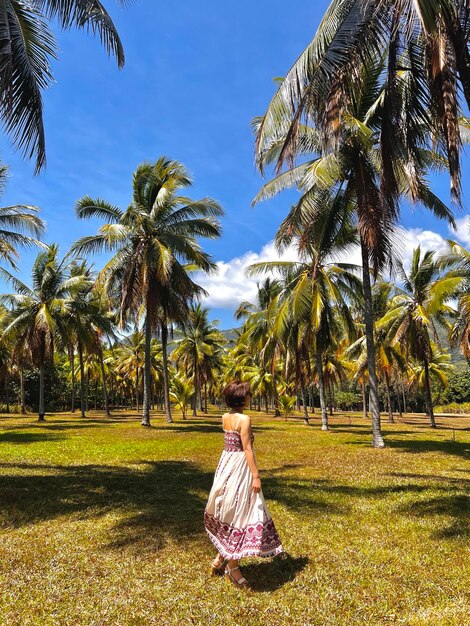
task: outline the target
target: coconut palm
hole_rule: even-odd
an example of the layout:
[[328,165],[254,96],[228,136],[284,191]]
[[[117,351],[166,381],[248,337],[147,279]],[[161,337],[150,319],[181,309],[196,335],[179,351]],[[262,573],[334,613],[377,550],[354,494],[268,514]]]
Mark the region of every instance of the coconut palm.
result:
[[14,337],[16,342],[14,354],[25,355],[39,368],[39,421],[45,421],[45,407],[44,384],[46,363],[52,359],[55,344],[60,345],[66,343],[66,320],[69,310],[69,298],[72,291],[87,281],[87,276],[72,275],[69,261],[65,258],[60,262],[58,258],[58,247],[53,245],[38,255],[32,270],[32,288],[29,287],[4,269],[3,275],[15,289],[16,293],[1,296],[0,300],[11,309],[2,338],[8,340],[9,337]]
[[197,410],[201,403],[201,393],[203,384],[214,358],[219,359],[223,350],[225,339],[215,325],[208,320],[208,311],[199,304],[195,304],[190,308],[188,318],[183,329],[184,337],[176,341],[176,346],[171,355],[178,367],[183,369],[187,377],[191,376],[194,388],[193,409],[193,415],[197,416]]
[[191,381],[187,380],[181,375],[173,377],[170,395],[171,400],[175,403],[175,407],[182,411],[182,419],[186,420],[187,411],[192,399],[194,395],[194,387]]
[[[300,55],[281,82],[264,119],[258,136],[259,156],[266,150],[266,139],[279,138],[281,127],[285,132],[287,142],[270,148],[283,158],[291,158],[305,140],[301,121],[312,114],[321,128],[321,140],[338,140],[342,120],[348,115],[348,105],[354,95],[356,81],[371,62],[383,64],[384,82],[380,92],[380,106],[386,113],[380,121],[380,190],[392,204],[398,187],[395,161],[410,148],[410,135],[424,120],[435,136],[441,136],[441,146],[451,174],[451,189],[455,199],[460,200],[460,158],[461,136],[459,126],[459,85],[470,107],[470,55],[468,44],[470,33],[470,4],[464,0],[332,0],[313,39]],[[410,106],[403,109],[399,86],[403,81],[409,84],[407,101],[415,110],[418,106],[425,115],[414,116]],[[408,129],[403,127],[403,112],[408,118]],[[406,145],[401,146],[395,141],[400,135]]]
[[424,363],[416,362],[410,364],[408,375],[408,383],[409,387],[416,386],[419,391],[426,391],[427,387],[427,375],[432,380],[436,382],[445,388],[448,384],[448,376],[455,369],[450,356],[447,352],[442,350],[432,341],[430,343],[430,355],[427,372]]
[[[27,158],[36,158],[36,172],[43,167],[46,159],[45,136],[43,118],[42,92],[53,82],[51,63],[57,56],[58,48],[48,21],[54,20],[65,30],[75,27],[98,35],[108,54],[115,56],[120,68],[124,63],[124,52],[119,36],[109,14],[99,0],[34,0],[26,2],[15,0],[0,0],[0,37],[2,44],[0,51],[0,116],[7,132],[12,138],[14,143]],[[119,4],[124,5],[126,0],[118,0]]]
[[[144,388],[142,426],[150,426],[151,344],[152,336],[162,318],[166,320],[171,307],[166,296],[172,292],[178,294],[179,301],[187,301],[202,291],[192,280],[184,263],[191,263],[191,269],[211,270],[215,265],[196,241],[196,237],[214,238],[220,236],[220,227],[216,218],[223,213],[218,203],[208,197],[195,201],[179,194],[182,189],[191,186],[192,180],[182,164],[162,157],[154,163],[145,163],[139,166],[134,173],[132,202],[125,212],[102,200],[85,197],[77,202],[76,211],[80,218],[102,218],[105,222],[96,235],[82,238],[72,248],[78,253],[114,252],[114,255],[101,272],[99,278],[108,295],[118,308],[121,326],[131,317],[144,317],[145,347]],[[164,395],[168,399],[168,388]]]
[[[343,193],[332,194],[325,190],[318,190],[309,197],[309,219],[305,214],[299,219],[295,209],[285,219],[276,235],[275,242],[279,252],[295,243],[300,260],[297,262],[263,262],[252,265],[248,271],[253,275],[266,271],[277,272],[282,278],[283,288],[280,294],[276,333],[283,338],[286,348],[290,343],[294,357],[308,354],[310,346],[315,345],[315,364],[317,373],[322,417],[322,430],[328,429],[324,375],[324,355],[335,344],[334,332],[338,331],[338,316],[340,312],[346,328],[353,332],[353,322],[349,312],[349,302],[356,300],[362,289],[361,282],[354,272],[359,269],[354,265],[332,261],[348,251],[357,241],[356,234],[350,223],[351,209]],[[297,361],[296,378],[301,379],[302,369]]]
[[443,268],[450,268],[448,276],[461,276],[461,281],[457,283],[453,297],[458,299],[457,309],[458,315],[451,329],[450,336],[451,345],[458,346],[463,356],[470,362],[470,252],[461,245],[454,241],[448,240],[448,252],[443,255],[440,262]]
[[393,345],[399,343],[405,356],[413,359],[422,364],[427,411],[430,419],[431,427],[436,428],[434,414],[431,388],[430,365],[433,353],[432,336],[438,341],[436,323],[449,328],[448,317],[456,313],[446,302],[462,279],[453,275],[442,277],[440,273],[441,267],[432,250],[422,254],[420,246],[413,251],[411,266],[409,272],[405,271],[402,263],[398,261],[398,268],[403,287],[397,289],[397,294],[390,300],[390,309],[378,323],[378,327],[386,331],[388,340]]
[[[37,215],[38,211],[37,207],[26,205],[15,205],[0,208],[0,260],[5,261],[16,270],[16,262],[18,258],[17,246],[30,247],[40,245],[37,239],[43,234],[45,227],[43,220]],[[0,165],[0,197],[4,192],[8,177],[8,168],[4,165]]]
[[[353,84],[340,78],[331,83],[328,95],[315,90],[316,84],[301,84],[303,100],[287,103],[276,95],[263,118],[257,120],[257,160],[261,170],[271,163],[276,163],[279,172],[286,163],[292,165],[296,157],[316,154],[314,159],[292,167],[266,184],[254,201],[268,198],[290,186],[297,186],[303,194],[288,216],[288,220],[305,224],[316,221],[323,208],[321,204],[315,202],[312,210],[311,199],[322,189],[334,194],[344,195],[346,203],[353,208],[361,247],[365,326],[374,447],[383,447],[376,371],[372,298],[372,280],[392,259],[396,224],[399,216],[400,200],[406,196],[432,210],[436,215],[453,223],[452,213],[431,191],[426,182],[426,174],[429,168],[445,162],[440,143],[435,153],[431,151],[432,132],[437,133],[422,102],[414,95],[419,86],[414,75],[406,72],[395,80],[394,90],[399,116],[396,121],[401,132],[385,133],[389,112],[384,104],[386,58],[372,58],[355,70]],[[394,156],[392,166],[384,157],[385,148]],[[384,182],[383,173],[387,168],[392,179]]]

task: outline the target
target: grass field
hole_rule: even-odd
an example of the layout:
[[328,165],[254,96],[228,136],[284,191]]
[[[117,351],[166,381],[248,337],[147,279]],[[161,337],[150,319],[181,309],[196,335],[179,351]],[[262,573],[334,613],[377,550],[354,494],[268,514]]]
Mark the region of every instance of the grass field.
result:
[[46,424],[37,424],[32,417],[0,417],[0,625],[135,626],[195,624],[270,626],[388,625],[463,626],[470,623],[470,506],[470,417],[440,418],[438,431],[430,431],[424,418],[411,418],[384,428],[388,448],[381,450],[370,449],[370,424],[358,416],[334,416],[330,433],[320,432],[317,418],[310,428],[297,421],[254,416],[255,443],[265,495],[287,552],[273,560],[248,559],[243,569],[254,590],[246,594],[207,574],[214,552],[203,530],[203,510],[223,441],[216,413],[206,418],[196,418],[166,426],[161,416],[155,416],[152,429],[141,429],[136,415],[116,413],[110,421],[95,413],[85,420],[73,415],[51,415]]

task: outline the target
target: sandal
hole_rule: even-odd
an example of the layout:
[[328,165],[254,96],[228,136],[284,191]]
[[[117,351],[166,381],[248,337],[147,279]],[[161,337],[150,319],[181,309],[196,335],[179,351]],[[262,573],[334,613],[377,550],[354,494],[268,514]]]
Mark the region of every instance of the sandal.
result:
[[236,570],[240,570],[240,567],[238,566],[231,568],[227,565],[225,571],[225,576],[226,574],[228,580],[236,586],[240,588],[242,588],[249,589],[249,585],[247,580],[243,577],[237,580],[232,576],[232,572]]
[[211,576],[223,576],[225,572],[226,566],[226,565],[228,561],[227,559],[222,559],[221,561],[217,559],[212,562],[211,567]]

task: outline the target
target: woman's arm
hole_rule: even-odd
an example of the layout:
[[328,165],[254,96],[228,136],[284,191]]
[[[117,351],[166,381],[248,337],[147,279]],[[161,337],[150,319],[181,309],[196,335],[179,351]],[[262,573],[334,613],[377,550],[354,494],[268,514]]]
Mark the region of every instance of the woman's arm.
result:
[[241,422],[240,434],[244,453],[253,478],[252,484],[252,488],[255,493],[261,492],[261,483],[257,466],[252,447],[251,438],[251,420],[249,416],[244,416]]

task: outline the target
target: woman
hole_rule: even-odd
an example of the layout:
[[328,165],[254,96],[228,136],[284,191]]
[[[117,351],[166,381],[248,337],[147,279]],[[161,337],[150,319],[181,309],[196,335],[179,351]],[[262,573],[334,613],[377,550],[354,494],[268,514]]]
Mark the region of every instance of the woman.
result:
[[249,556],[270,557],[283,551],[282,545],[264,500],[255,455],[252,447],[254,438],[251,429],[251,418],[243,413],[251,397],[250,384],[236,380],[225,387],[224,396],[226,403],[230,410],[223,415],[224,447],[215,475],[204,516],[206,530],[218,553],[211,567],[213,575],[221,575],[225,573],[231,582],[240,587],[249,587],[248,583],[240,571],[239,559]]

